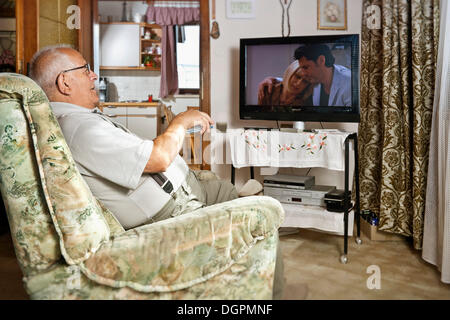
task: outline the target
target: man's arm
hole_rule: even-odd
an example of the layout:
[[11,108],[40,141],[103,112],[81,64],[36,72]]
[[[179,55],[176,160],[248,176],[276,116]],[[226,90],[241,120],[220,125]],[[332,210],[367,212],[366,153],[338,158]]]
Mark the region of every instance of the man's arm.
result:
[[166,131],[154,140],[153,148],[148,162],[144,169],[144,173],[165,172],[181,149],[186,134],[186,130],[195,126],[196,125],[201,125],[202,127],[201,134],[210,130],[210,125],[214,123],[206,113],[195,110],[188,110],[177,115],[172,121]]

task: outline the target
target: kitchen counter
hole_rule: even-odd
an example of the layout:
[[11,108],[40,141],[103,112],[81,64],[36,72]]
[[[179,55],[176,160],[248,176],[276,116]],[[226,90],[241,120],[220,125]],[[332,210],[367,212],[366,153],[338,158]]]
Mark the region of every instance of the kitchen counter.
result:
[[160,102],[101,102],[99,105],[100,109],[101,108],[108,106],[127,107],[156,107],[160,105]]

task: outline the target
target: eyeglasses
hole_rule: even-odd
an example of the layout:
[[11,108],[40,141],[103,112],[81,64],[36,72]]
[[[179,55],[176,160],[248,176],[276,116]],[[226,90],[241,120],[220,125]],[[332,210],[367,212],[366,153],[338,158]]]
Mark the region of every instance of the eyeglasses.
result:
[[88,75],[91,71],[90,65],[91,64],[87,63],[85,65],[69,69],[61,71],[58,75],[55,81],[56,85],[57,84],[59,76],[64,73],[81,69],[85,68]]

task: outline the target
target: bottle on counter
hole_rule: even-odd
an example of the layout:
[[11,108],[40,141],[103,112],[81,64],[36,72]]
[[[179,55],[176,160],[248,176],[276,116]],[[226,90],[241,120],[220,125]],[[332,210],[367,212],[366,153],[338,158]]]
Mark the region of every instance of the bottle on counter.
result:
[[122,5],[123,6],[122,11],[122,15],[121,22],[126,22],[128,21],[127,8],[127,4],[125,0]]
[[102,102],[106,102],[107,92],[107,88],[106,79],[103,77],[100,78],[99,87],[99,101]]

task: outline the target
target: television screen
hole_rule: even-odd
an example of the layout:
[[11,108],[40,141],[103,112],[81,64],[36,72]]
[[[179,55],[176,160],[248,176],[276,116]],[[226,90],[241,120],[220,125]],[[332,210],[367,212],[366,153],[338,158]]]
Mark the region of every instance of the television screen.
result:
[[263,38],[241,39],[240,44],[240,119],[297,121],[352,122],[359,122],[359,35],[335,35],[331,36],[310,36],[279,38]]

